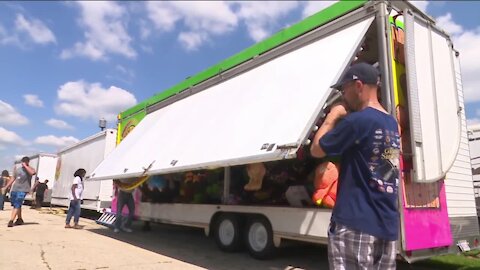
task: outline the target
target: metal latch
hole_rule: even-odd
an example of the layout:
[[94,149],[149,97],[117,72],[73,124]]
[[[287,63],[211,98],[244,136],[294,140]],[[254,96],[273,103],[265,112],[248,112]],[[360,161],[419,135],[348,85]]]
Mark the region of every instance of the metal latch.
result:
[[291,144],[278,145],[277,147],[277,151],[279,148],[279,150],[283,150],[294,149],[298,148],[300,146],[296,143],[289,143]]
[[152,167],[155,161],[155,160],[151,162],[147,168],[143,167],[141,168],[144,170],[143,175],[145,175]]

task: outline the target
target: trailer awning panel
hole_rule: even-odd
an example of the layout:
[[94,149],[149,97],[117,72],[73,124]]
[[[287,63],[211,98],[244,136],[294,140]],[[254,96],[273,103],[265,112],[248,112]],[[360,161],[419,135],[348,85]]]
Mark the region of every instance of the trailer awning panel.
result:
[[[373,17],[356,23],[261,65],[221,83],[187,97],[147,115],[140,123],[94,171],[90,177],[99,180],[103,179],[136,177],[145,174],[160,174],[193,169],[208,168],[282,159],[292,156],[308,134],[331,91],[329,87],[337,81],[353,57],[372,21]],[[293,145],[290,149],[278,146]]]

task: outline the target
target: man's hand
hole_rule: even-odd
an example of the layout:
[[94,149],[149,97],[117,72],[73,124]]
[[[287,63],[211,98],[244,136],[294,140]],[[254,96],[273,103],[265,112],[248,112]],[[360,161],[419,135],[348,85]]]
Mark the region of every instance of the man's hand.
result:
[[325,120],[325,122],[328,121],[333,123],[334,124],[340,119],[346,116],[347,114],[346,106],[342,103],[338,103],[333,105]]
[[319,143],[320,139],[328,132],[333,129],[335,125],[339,120],[347,115],[346,106],[342,103],[337,103],[332,106],[324,121],[316,133],[310,148],[311,155],[314,157],[321,158],[326,156],[325,151],[321,147]]

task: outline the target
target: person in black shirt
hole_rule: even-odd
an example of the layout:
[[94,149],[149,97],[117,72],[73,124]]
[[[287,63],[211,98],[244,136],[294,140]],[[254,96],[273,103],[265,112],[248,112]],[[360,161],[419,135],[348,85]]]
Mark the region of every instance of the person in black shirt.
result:
[[40,182],[37,182],[33,189],[33,190],[36,194],[35,199],[36,204],[35,204],[37,209],[41,209],[42,205],[44,201],[44,196],[47,189],[48,191],[48,185],[47,185],[49,181],[47,178],[43,183],[39,181]]

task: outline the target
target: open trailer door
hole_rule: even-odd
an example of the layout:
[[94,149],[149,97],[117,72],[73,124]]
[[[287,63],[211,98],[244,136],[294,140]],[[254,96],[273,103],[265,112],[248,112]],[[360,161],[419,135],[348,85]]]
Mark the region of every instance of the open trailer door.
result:
[[321,34],[314,40],[296,47],[287,52],[220,83],[171,104],[147,115],[139,124],[95,170],[90,176],[94,179],[127,178],[189,170],[227,166],[292,158],[310,132],[313,125],[331,91],[329,86],[336,82],[357,51],[373,19],[369,16],[335,30]]

